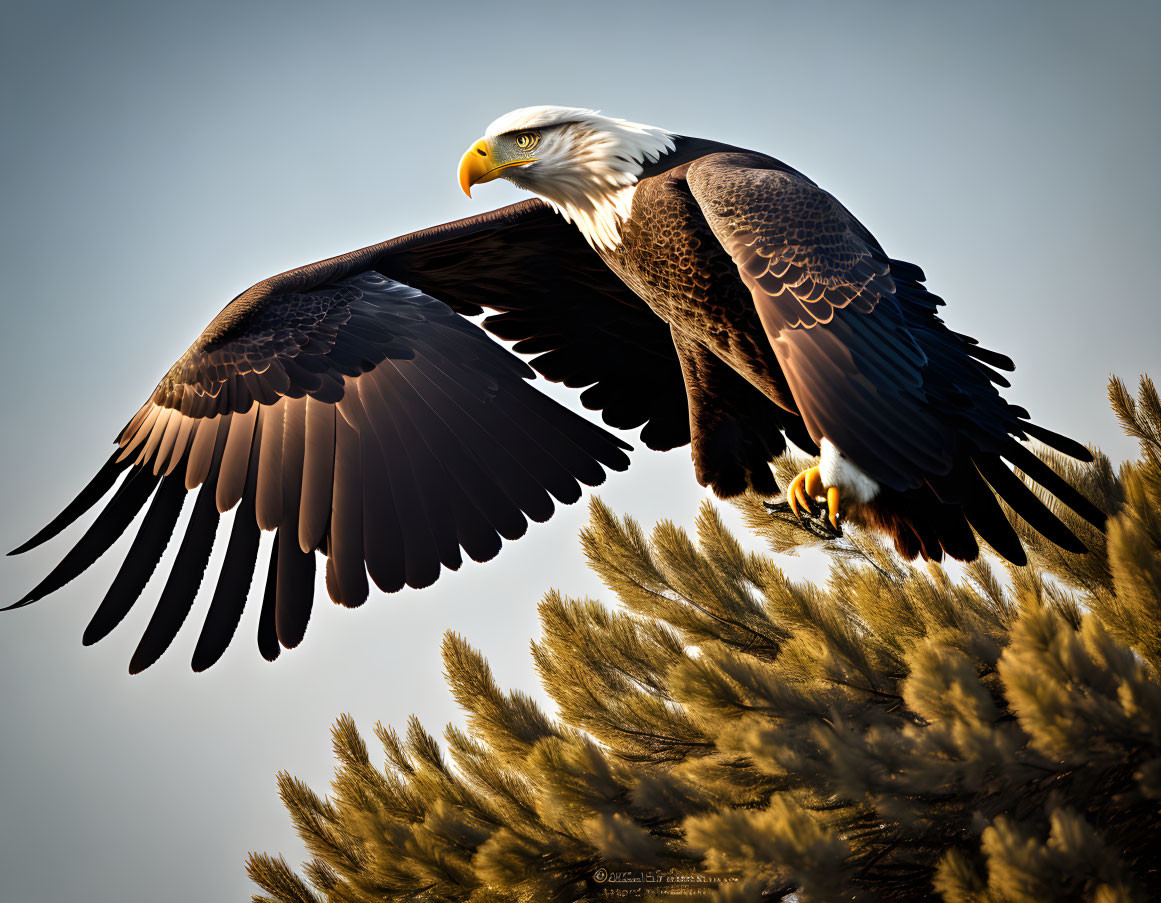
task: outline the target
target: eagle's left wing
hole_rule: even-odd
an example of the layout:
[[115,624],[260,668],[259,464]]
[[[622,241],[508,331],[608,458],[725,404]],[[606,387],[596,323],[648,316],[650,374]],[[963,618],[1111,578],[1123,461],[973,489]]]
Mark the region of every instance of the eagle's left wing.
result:
[[[576,231],[538,200],[449,223],[265,279],[231,301],[171,369],[118,437],[118,447],[80,496],[17,552],[49,540],[101,502],[100,513],[55,569],[11,608],[27,605],[57,590],[91,566],[145,512],[123,564],[83,636],[94,643],[120,623],[144,591],[172,536],[182,536],[170,572],[130,668],[148,668],[170,644],[191,610],[225,511],[235,510],[224,560],[193,659],[197,671],[217,661],[236,631],[257,563],[260,530],[275,532],[258,625],[259,648],[268,659],[301,641],[313,606],[315,551],[326,555],[327,591],[336,602],[356,606],[369,595],[368,576],[384,591],[426,586],[468,556],[481,562],[564,503],[628,464],[624,443],[536,390],[531,368],[464,318],[487,306],[501,311],[483,325],[537,356],[531,363],[552,379],[585,389],[581,399],[618,427],[643,426],[642,437],[657,448],[690,441],[682,373],[668,330],[601,261]],[[178,523],[184,499],[197,490],[185,528]]]
[[1012,370],[1011,361],[946,328],[935,312],[942,301],[922,287],[923,272],[914,265],[890,259],[868,231],[838,201],[803,176],[758,153],[718,153],[693,162],[687,173],[689,187],[714,233],[738,267],[811,436],[819,443],[825,438],[878,483],[900,493],[930,485],[944,502],[962,503],[966,517],[992,544],[1017,560],[1023,551],[991,495],[980,482],[980,473],[1003,498],[1053,540],[1073,550],[1084,546],[1002,465],[1000,455],[1022,467],[1084,517],[1099,523],[1104,517],[1050,471],[1028,463],[1033,456],[1015,440],[1033,436],[1075,457],[1089,458],[1083,446],[1028,422],[1026,412],[1003,401],[993,384],[1008,384],[992,367]]

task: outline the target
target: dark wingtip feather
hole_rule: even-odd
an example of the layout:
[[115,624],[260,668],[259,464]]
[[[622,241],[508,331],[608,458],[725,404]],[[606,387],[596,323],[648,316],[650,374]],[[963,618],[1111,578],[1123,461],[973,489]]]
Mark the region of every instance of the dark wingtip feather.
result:
[[124,619],[140,596],[156,567],[170,539],[185,498],[183,466],[176,475],[163,479],[142,522],[138,532],[117,574],[82,635],[83,646],[90,646],[106,636]]
[[993,544],[993,549],[1012,564],[1019,567],[1027,566],[1028,562],[1027,555],[1022,545],[1018,543],[1014,548],[1002,551]]
[[276,593],[279,532],[275,536],[271,549],[265,589],[259,619],[257,638],[259,651],[265,660],[272,662],[278,658],[281,650],[276,631]]
[[1015,364],[1009,356],[980,346],[973,339],[971,344],[966,350],[968,355],[975,359],[999,370],[1010,372],[1015,371]]
[[[190,612],[212,550],[219,520],[214,498],[216,490],[216,470],[200,491],[175,560],[156,607],[130,662],[129,673],[136,674],[154,664],[169,647]],[[219,437],[215,460],[215,469],[219,460],[224,439]]]
[[221,658],[235,634],[246,604],[254,574],[260,542],[260,532],[255,513],[255,500],[259,467],[261,440],[264,428],[263,420],[260,416],[255,424],[246,476],[240,502],[235,515],[230,537],[214,594],[191,660],[192,671],[199,673],[209,668]]
[[259,545],[260,531],[254,519],[253,489],[249,486],[237,512],[216,588],[191,661],[192,671],[199,673],[209,668],[220,659],[234,636],[246,602],[253,576]]
[[1094,460],[1092,453],[1088,448],[1078,442],[1053,431],[1032,423],[1021,423],[1020,426],[1031,436],[1052,448],[1082,462],[1090,462]]
[[303,552],[296,541],[295,530],[291,528],[286,537],[281,537],[282,529],[278,531],[280,536],[276,567],[275,614],[274,618],[275,634],[280,645],[288,649],[294,648],[302,642],[312,613],[316,557],[314,552]]
[[971,461],[967,461],[958,469],[960,473],[958,491],[964,515],[968,522],[996,553],[1014,565],[1022,566],[1027,564],[1027,555],[1017,534],[1000,507],[995,495]]
[[57,535],[93,506],[110,489],[120,473],[131,465],[129,460],[117,461],[121,449],[117,449],[85,487],[53,520],[24,543],[7,553],[9,555],[18,555],[37,547]]
[[981,456],[975,459],[980,472],[1000,497],[1031,526],[1048,539],[1067,551],[1083,554],[1087,549],[1078,537],[1044,505],[1038,497],[997,457]]
[[35,589],[28,593],[18,601],[0,608],[0,611],[9,611],[19,609],[39,600],[42,595],[37,595]]
[[1001,453],[1029,477],[1095,527],[1104,530],[1107,519],[1107,515],[1086,498],[1031,451],[1014,440],[1010,440]]
[[148,500],[160,480],[149,471],[138,469],[121,486],[113,498],[92,523],[86,532],[49,575],[20,600],[7,607],[9,609],[23,607],[59,589],[81,574],[108,550]]

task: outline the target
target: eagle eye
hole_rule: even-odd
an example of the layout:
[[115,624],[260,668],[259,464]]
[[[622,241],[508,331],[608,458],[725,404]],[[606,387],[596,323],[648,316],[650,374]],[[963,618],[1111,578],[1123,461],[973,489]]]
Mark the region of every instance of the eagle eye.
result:
[[514,138],[515,143],[518,148],[525,151],[530,150],[535,147],[539,140],[539,134],[533,131],[526,131],[517,134]]

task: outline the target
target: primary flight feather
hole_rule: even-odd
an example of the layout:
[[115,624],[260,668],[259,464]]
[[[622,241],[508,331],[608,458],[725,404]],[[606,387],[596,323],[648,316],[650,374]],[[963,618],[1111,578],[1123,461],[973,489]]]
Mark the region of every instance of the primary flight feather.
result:
[[821,459],[784,489],[795,512],[819,502],[836,530],[843,519],[888,533],[906,558],[977,557],[977,534],[1012,563],[1026,556],[996,496],[1052,541],[1073,552],[1085,550],[1079,540],[1007,466],[1009,461],[1087,520],[1100,526],[1104,515],[1019,442],[1032,437],[1081,460],[1091,458],[1084,446],[1039,426],[997,393],[1012,362],[944,326],[918,266],[893,259],[839,202],[796,170],[763,154],[573,108],[533,106],[506,114],[463,154],[459,173],[462,189],[503,177],[541,197],[392,240],[269,278],[232,300],[172,368],[119,435],[113,455],[72,504],[16,552],[39,546],[116,489],[74,549],[15,608],[51,594],[91,565],[148,505],[125,562],[85,631],[86,645],[108,634],[135,604],[164,551],[189,491],[198,490],[175,560],[129,670],[152,664],[169,645],[190,610],[213,546],[220,514],[237,506],[225,556],[192,663],[200,671],[220,658],[237,628],[257,562],[260,530],[276,531],[259,619],[258,646],[268,660],[302,640],[312,606],[316,551],[325,555],[327,591],[335,602],[356,607],[369,596],[368,578],[385,592],[428,585],[467,555],[482,562],[582,490],[627,465],[626,445],[530,386],[531,369],[463,317],[493,310],[482,326],[523,353],[544,377],[583,390],[580,400],[613,427],[633,430],[654,450],[691,444],[696,477],[721,496],[780,493],[769,465],[791,442]]

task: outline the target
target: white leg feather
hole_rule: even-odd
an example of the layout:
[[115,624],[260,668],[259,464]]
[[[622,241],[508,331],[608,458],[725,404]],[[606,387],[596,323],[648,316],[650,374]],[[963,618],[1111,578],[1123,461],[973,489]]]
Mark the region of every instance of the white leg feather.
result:
[[821,443],[821,458],[819,470],[823,484],[827,487],[837,486],[845,502],[864,503],[873,499],[878,494],[879,484],[844,456],[829,440],[824,438]]

